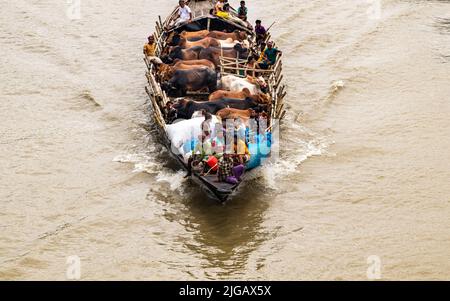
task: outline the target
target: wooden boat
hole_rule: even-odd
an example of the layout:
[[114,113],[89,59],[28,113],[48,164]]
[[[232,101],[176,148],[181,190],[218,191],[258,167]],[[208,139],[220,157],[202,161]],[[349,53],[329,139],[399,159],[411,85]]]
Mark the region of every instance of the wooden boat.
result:
[[[207,0],[189,1],[188,3],[193,15],[193,20],[187,24],[181,24],[177,26],[172,25],[174,19],[178,14],[178,5],[173,11],[163,22],[159,15],[154,35],[156,43],[156,56],[160,56],[163,51],[167,47],[167,39],[173,32],[209,30],[232,32],[236,30],[244,31],[248,34],[251,47],[255,46],[255,35],[251,28],[243,26],[242,22],[235,22],[229,19],[226,20],[210,14],[214,6],[213,1]],[[247,60],[233,59],[220,57],[220,70],[221,76],[231,74],[242,77],[247,72],[254,72],[264,77],[268,85],[268,92],[271,98],[271,105],[268,114],[266,131],[271,132],[278,125],[277,121],[282,119],[285,113],[283,99],[286,95],[285,87],[282,83],[282,61],[280,55],[274,66],[267,70],[253,69],[246,66]],[[187,169],[187,165],[183,158],[171,151],[171,143],[166,132],[167,123],[166,118],[166,104],[172,100],[161,87],[161,83],[158,82],[155,70],[148,58],[144,58],[147,68],[146,76],[149,84],[145,89],[150,98],[152,114],[163,144],[167,147],[173,158],[179,162],[181,166]],[[192,173],[192,179],[213,196],[221,202],[225,201],[236,192],[239,184],[234,185],[218,181],[217,175],[208,174],[204,175]],[[196,100],[204,100],[208,94],[202,93],[190,93],[187,97]],[[236,17],[236,12],[232,9],[231,13]],[[266,42],[271,38],[268,32]]]

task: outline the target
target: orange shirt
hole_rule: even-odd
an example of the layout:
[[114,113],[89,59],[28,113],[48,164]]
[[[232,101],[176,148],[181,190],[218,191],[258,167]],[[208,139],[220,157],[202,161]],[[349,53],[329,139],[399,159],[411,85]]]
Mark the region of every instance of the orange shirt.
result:
[[144,45],[144,52],[146,55],[147,56],[154,56],[155,54],[155,45],[156,47],[155,43],[151,44],[148,44],[148,43]]

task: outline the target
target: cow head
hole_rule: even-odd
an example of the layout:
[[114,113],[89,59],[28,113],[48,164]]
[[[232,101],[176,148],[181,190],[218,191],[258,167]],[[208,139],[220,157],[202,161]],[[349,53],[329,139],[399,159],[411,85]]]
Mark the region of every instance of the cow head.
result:
[[262,114],[268,111],[268,105],[263,104],[259,104],[255,107],[254,108],[255,112],[260,113],[258,114]]
[[258,85],[260,89],[263,93],[267,93],[268,89],[268,87],[267,83],[263,77],[261,76],[256,79],[256,84]]
[[159,57],[158,57],[154,56],[149,59],[150,63],[151,63],[156,67],[164,63],[163,62]]
[[161,64],[158,69],[159,77],[160,81],[167,81],[171,79],[174,73],[174,71],[173,67],[165,64]]
[[167,44],[170,46],[175,46],[179,45],[181,38],[180,34],[176,32],[172,32],[169,36],[167,40]]
[[258,77],[256,79],[256,85],[257,83],[260,87],[264,87],[268,85],[267,84],[265,80],[262,76]]
[[160,85],[162,90],[166,92],[169,96],[173,95],[173,92],[177,90],[173,85],[168,82],[162,82]]
[[164,64],[163,63],[163,61],[159,58],[155,56],[156,57],[151,57],[149,60],[149,61],[153,66],[155,71],[158,72],[159,72],[160,65]]
[[177,111],[173,106],[173,101],[168,101],[165,106],[166,118],[166,122],[168,122],[170,124],[177,119]]
[[165,56],[161,56],[161,61],[166,64],[170,64],[174,61],[167,55],[163,55]]
[[184,98],[179,98],[172,106],[172,107],[176,112],[176,117],[179,118],[186,119],[190,119],[190,117],[188,113],[188,106],[193,102]]
[[270,102],[270,96],[268,94],[264,93],[258,93],[256,96],[256,101],[260,104],[269,104]]
[[260,113],[264,111],[267,111],[268,107],[268,104],[261,104],[257,102],[253,99],[250,97],[248,97],[244,100],[250,103],[251,107],[255,112]]
[[248,109],[250,119],[251,118],[256,118],[258,115],[256,111],[252,109]]
[[183,59],[182,48],[178,46],[174,47],[168,56],[172,61],[176,59]]
[[161,81],[166,81],[170,79],[172,77],[173,73],[173,69],[172,67],[168,65],[163,63],[163,62],[160,58],[156,57],[153,57],[150,61],[153,65],[154,66],[157,73],[158,80]]
[[234,45],[233,49],[237,51],[240,59],[246,59],[248,58],[249,50],[250,49],[244,48],[243,49],[242,44],[238,43],[235,45]]
[[241,41],[241,42],[246,39],[247,39],[248,36],[247,35],[244,31],[236,30],[234,32],[236,35],[237,40]]

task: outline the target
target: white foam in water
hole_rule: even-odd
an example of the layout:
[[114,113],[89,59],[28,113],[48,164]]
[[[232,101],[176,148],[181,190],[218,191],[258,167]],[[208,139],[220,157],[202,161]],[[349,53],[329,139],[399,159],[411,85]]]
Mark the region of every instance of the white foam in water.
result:
[[319,138],[317,134],[312,132],[311,130],[299,124],[292,123],[288,126],[296,132],[301,132],[306,136],[308,136],[307,140],[297,139],[285,139],[280,143],[281,157],[265,162],[258,173],[262,175],[266,184],[266,187],[270,189],[277,190],[279,185],[277,183],[279,179],[287,176],[298,171],[299,165],[310,157],[322,155],[325,152],[329,145],[323,138]]
[[[283,178],[293,173],[298,172],[299,165],[310,157],[315,156],[322,155],[329,144],[308,128],[298,123],[294,122],[289,124],[289,128],[287,132],[292,131],[296,133],[296,137],[300,133],[301,138],[293,138],[285,137],[279,146],[281,153],[280,158],[274,158],[264,162],[263,165],[251,172],[246,177],[246,181],[262,178],[265,187],[274,190],[278,189],[278,181]],[[184,176],[185,174],[184,170],[174,171],[164,168],[160,162],[155,162],[155,157],[146,152],[140,153],[138,152],[119,155],[113,159],[114,162],[129,163],[134,164],[133,173],[145,172],[156,176],[156,182],[163,184],[168,184],[170,191],[177,191],[184,194],[183,184],[185,180]]]
[[135,173],[143,172],[152,173],[157,172],[157,168],[159,165],[152,161],[150,157],[144,154],[138,154],[134,153],[136,154],[128,154],[120,155],[116,156],[113,160],[115,162],[125,163],[129,163],[134,164],[134,168],[132,172]]
[[284,177],[297,171],[299,165],[310,157],[313,156],[318,156],[323,153],[323,149],[321,146],[317,146],[310,142],[307,145],[305,149],[298,152],[298,154],[293,156],[291,155],[288,160],[283,158],[279,158],[276,162],[272,163],[267,163],[262,166],[260,171],[266,183],[266,186],[271,189],[276,190],[278,189],[277,181],[280,177]]
[[185,179],[184,177],[185,173],[183,170],[175,172],[163,171],[162,171],[157,175],[156,180],[157,182],[161,182],[168,183],[171,191],[176,191],[176,190],[182,193],[183,191],[183,186],[182,186]]
[[125,154],[116,156],[113,160],[114,162],[127,163],[134,164],[134,169],[131,171],[134,173],[140,173],[142,172],[152,174],[156,174],[156,182],[161,183],[168,183],[170,191],[177,191],[183,194],[183,187],[182,185],[185,180],[184,176],[185,172],[182,170],[174,172],[170,170],[164,168],[156,162],[152,161],[154,159],[146,154],[132,153],[130,154]]

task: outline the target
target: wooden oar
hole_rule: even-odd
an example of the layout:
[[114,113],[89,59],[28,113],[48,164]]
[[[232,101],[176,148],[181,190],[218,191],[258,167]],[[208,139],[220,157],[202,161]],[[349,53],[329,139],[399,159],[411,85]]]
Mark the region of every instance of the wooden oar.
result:
[[212,170],[218,166],[218,163],[217,163],[212,167],[211,167],[209,171],[205,174],[202,176],[206,176],[209,175],[209,174]]
[[277,22],[275,20],[266,30],[266,32],[268,32],[272,26]]

